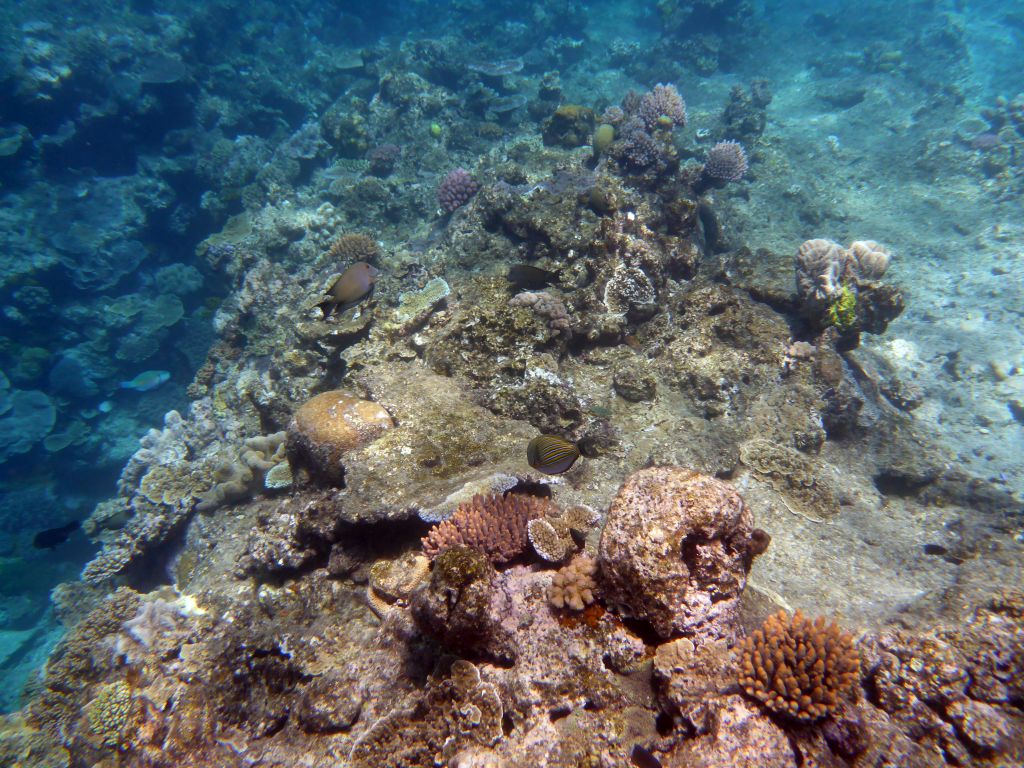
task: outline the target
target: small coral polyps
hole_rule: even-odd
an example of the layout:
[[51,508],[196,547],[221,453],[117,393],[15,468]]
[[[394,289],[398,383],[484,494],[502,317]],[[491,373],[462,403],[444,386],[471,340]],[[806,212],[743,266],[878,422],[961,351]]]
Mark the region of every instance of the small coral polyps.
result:
[[859,672],[859,657],[850,635],[823,617],[811,621],[798,610],[791,619],[782,611],[767,619],[764,625],[745,640],[741,650],[740,685],[748,695],[760,701],[773,712],[804,722],[812,722],[831,714],[837,707],[842,696],[853,690]]

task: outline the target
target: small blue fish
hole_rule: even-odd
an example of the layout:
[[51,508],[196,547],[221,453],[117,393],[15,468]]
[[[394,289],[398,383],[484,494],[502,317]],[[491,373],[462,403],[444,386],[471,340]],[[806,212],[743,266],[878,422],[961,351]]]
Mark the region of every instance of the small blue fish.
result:
[[549,435],[541,435],[531,440],[527,447],[527,459],[530,466],[545,474],[554,475],[564,473],[570,469],[581,454],[577,446],[573,443],[560,437]]
[[141,373],[129,381],[122,381],[119,386],[123,389],[129,389],[141,392],[147,392],[157,388],[170,379],[171,375],[168,371],[160,370],[149,370]]

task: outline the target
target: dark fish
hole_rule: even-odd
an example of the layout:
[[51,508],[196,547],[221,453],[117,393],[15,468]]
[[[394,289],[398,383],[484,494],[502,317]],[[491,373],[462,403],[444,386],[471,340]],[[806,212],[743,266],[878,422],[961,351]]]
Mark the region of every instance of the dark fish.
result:
[[335,311],[342,311],[356,305],[368,295],[372,290],[377,277],[381,273],[376,268],[364,262],[356,262],[347,268],[329,289],[327,298],[319,305],[324,312],[325,318]]
[[53,549],[67,541],[71,534],[80,528],[80,521],[74,520],[65,525],[49,529],[44,530],[36,534],[33,539],[33,546],[38,549]]
[[509,267],[507,278],[510,283],[518,289],[532,290],[542,288],[557,282],[559,277],[559,273],[531,265],[525,264],[517,264]]
[[527,447],[527,459],[530,466],[545,474],[554,475],[563,473],[569,470],[581,455],[577,446],[573,443],[560,437],[549,435],[541,435],[531,440]]
[[662,763],[650,751],[639,745],[634,745],[631,754],[631,763],[638,768],[662,768]]

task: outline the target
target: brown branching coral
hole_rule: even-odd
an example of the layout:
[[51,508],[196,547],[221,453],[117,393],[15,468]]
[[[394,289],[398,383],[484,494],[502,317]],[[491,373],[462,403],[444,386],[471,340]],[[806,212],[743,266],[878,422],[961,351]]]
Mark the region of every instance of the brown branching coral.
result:
[[327,259],[341,263],[367,262],[372,264],[377,260],[380,254],[380,250],[376,241],[366,235],[353,233],[343,235],[334,240],[329,247],[326,254]]
[[422,541],[424,553],[432,558],[453,546],[464,546],[483,552],[492,562],[499,563],[507,562],[521,553],[529,546],[528,521],[553,514],[552,503],[547,499],[521,494],[493,495],[486,496],[476,495],[470,502],[460,505],[451,518],[434,527]]
[[809,722],[825,717],[837,707],[840,697],[852,689],[857,680],[859,668],[859,656],[853,645],[852,637],[833,623],[826,624],[824,616],[812,621],[797,611],[791,619],[782,611],[766,619],[764,626],[747,638],[743,643],[739,682],[748,695],[762,702],[772,711],[800,721]]

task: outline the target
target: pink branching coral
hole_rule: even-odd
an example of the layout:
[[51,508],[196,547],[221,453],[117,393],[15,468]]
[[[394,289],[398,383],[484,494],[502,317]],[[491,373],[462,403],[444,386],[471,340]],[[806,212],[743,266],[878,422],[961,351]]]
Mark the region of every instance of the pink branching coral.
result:
[[684,126],[687,120],[685,103],[674,85],[658,83],[649,93],[643,95],[640,101],[638,111],[639,116],[648,130],[655,127],[659,122],[666,118],[674,126]]
[[442,181],[439,186],[437,192],[438,201],[444,211],[449,214],[468,202],[479,189],[479,185],[469,172],[462,168],[457,168],[449,173]]
[[703,174],[712,179],[727,181],[740,181],[746,173],[748,166],[747,157],[742,145],[734,141],[723,141],[715,144],[708,152],[704,165]]
[[509,561],[529,547],[528,524],[530,520],[558,513],[552,502],[543,498],[521,494],[476,496],[470,502],[461,504],[450,518],[434,527],[422,540],[424,553],[433,559],[447,549],[457,546],[469,547],[485,554],[492,562],[501,563]]

